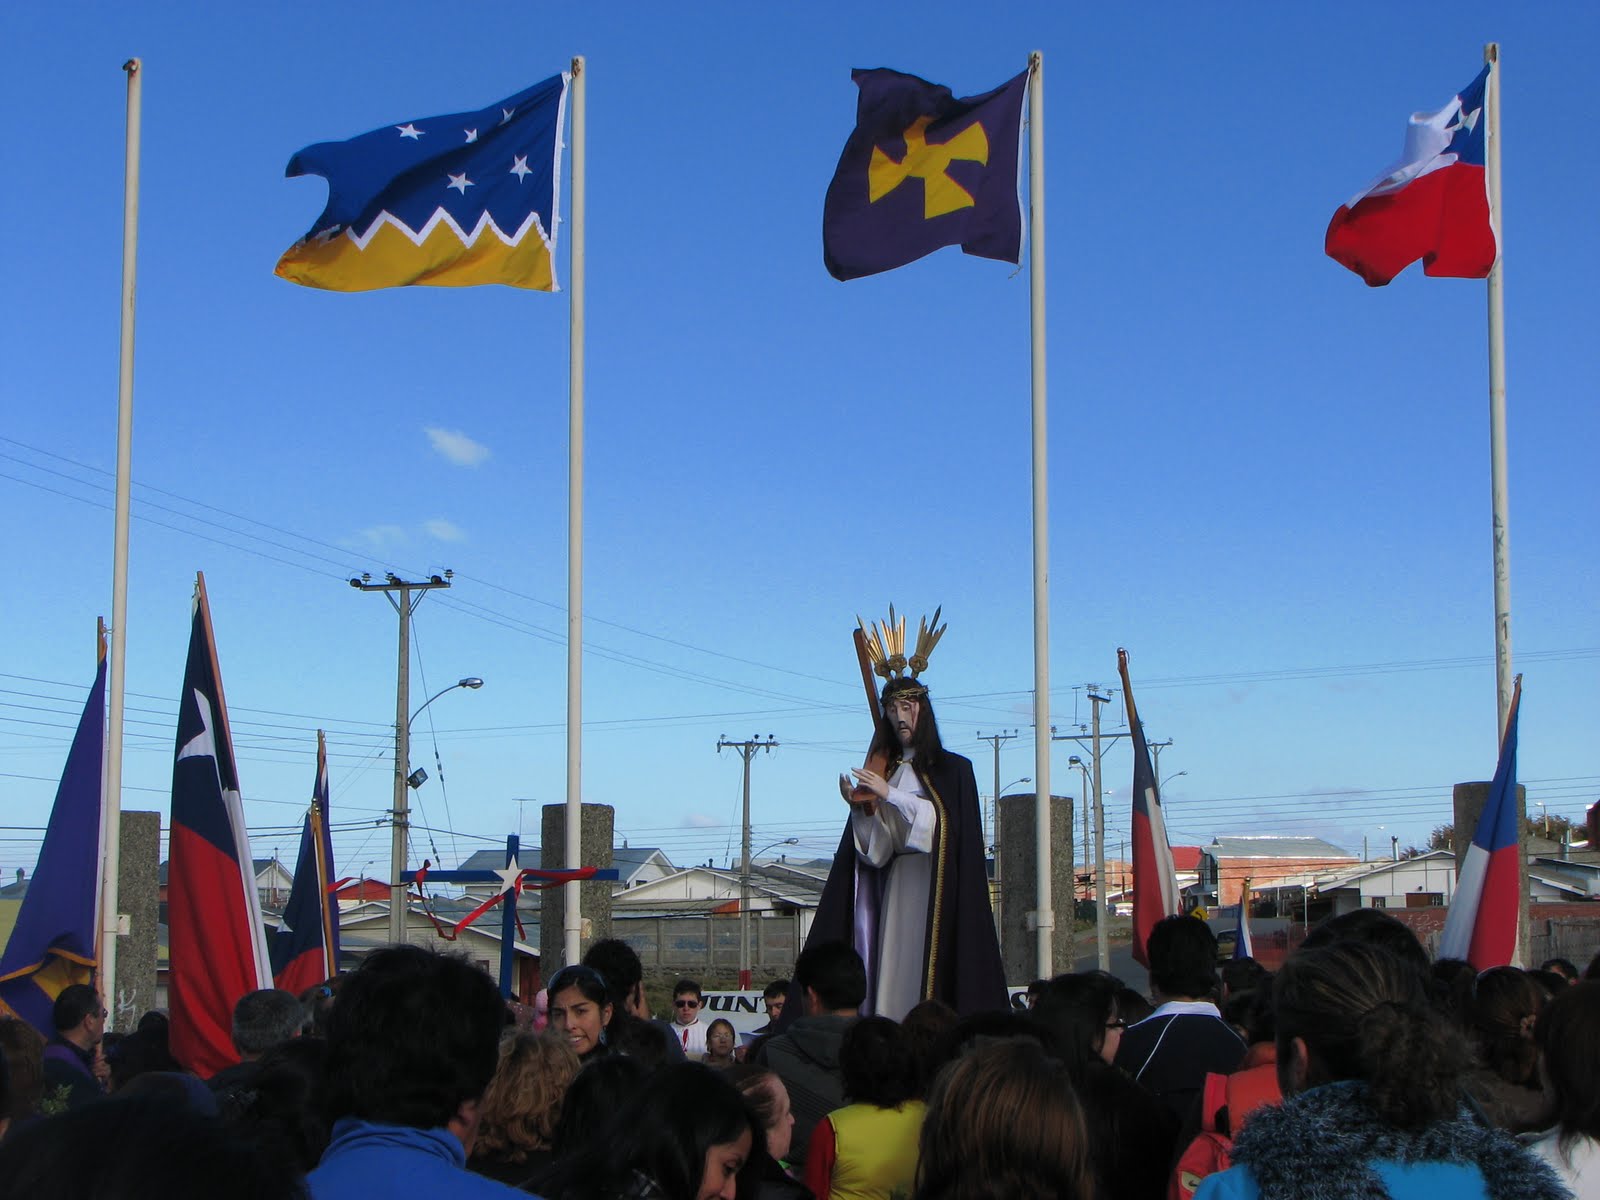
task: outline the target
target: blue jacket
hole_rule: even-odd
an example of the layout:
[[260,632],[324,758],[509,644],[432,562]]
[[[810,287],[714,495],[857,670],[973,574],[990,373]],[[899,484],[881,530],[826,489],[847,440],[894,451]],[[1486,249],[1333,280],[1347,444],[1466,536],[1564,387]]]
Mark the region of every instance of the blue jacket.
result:
[[306,1176],[312,1200],[347,1200],[351,1197],[412,1195],[437,1200],[461,1197],[470,1200],[526,1200],[526,1193],[465,1169],[465,1151],[457,1138],[445,1128],[422,1129],[365,1122],[349,1118],[334,1123],[332,1139],[318,1166]]
[[1441,1119],[1412,1132],[1388,1126],[1371,1106],[1365,1083],[1345,1081],[1317,1087],[1287,1098],[1282,1105],[1258,1109],[1234,1140],[1231,1169],[1206,1178],[1195,1194],[1195,1200],[1350,1200],[1357,1197],[1397,1200],[1567,1200],[1568,1192],[1549,1167],[1502,1132],[1475,1124],[1463,1110],[1453,1119]]

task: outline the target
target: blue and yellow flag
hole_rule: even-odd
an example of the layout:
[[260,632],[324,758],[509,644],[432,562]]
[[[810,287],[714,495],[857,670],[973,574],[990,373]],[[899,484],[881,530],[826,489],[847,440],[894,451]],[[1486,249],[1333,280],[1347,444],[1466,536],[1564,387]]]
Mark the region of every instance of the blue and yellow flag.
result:
[[328,180],[329,203],[310,231],[280,258],[275,273],[294,283],[336,291],[361,291],[408,285],[463,286],[494,283],[543,291],[557,291],[554,266],[560,185],[560,158],[568,76],[562,73],[480,111],[403,121],[342,142],[319,143],[301,150],[289,161],[286,176],[319,175]]
[[1028,78],[1026,71],[989,93],[958,99],[947,88],[891,69],[856,70],[851,75],[859,90],[857,124],[848,139],[826,195],[823,222],[824,256],[829,273],[843,281],[897,268],[947,245],[959,245],[968,254],[1014,262],[1020,262],[1022,217],[1019,189],[1021,116]]
[[69,985],[88,983],[97,960],[96,907],[100,869],[106,668],[103,641],[97,674],[75,734],[57,792],[37,866],[22,903],[13,932],[0,958],[0,1013],[11,1013],[26,1021],[47,1038],[55,1036],[51,1012],[56,996]]

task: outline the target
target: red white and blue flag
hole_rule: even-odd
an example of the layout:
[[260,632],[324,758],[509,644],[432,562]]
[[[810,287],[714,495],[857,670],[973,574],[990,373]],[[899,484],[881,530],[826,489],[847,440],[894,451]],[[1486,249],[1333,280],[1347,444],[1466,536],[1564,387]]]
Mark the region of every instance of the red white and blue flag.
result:
[[1325,239],[1325,252],[1375,287],[1385,285],[1419,258],[1426,276],[1480,278],[1487,277],[1497,257],[1497,240],[1489,206],[1485,164],[1486,126],[1484,104],[1491,71],[1487,65],[1472,84],[1438,111],[1417,113],[1409,119],[1403,154],[1393,166],[1333,215]]
[[333,860],[328,818],[329,785],[324,735],[319,729],[316,774],[311,805],[304,822],[294,876],[288,900],[269,946],[275,986],[297,994],[335,975],[338,958],[338,928],[329,891]]
[[1146,946],[1149,933],[1158,921],[1182,911],[1174,861],[1165,827],[1158,785],[1147,744],[1132,695],[1127,651],[1118,649],[1118,660],[1133,747],[1132,854],[1133,893],[1133,958],[1147,967]]
[[1253,959],[1253,942],[1249,921],[1249,907],[1251,891],[1251,884],[1248,878],[1243,883],[1237,916],[1235,945],[1232,957],[1236,959]]
[[1490,793],[1463,861],[1438,948],[1440,958],[1465,959],[1479,970],[1511,964],[1515,951],[1519,917],[1519,862],[1520,846],[1517,806],[1516,760],[1521,681],[1517,676]]
[[206,1078],[238,1060],[231,1038],[232,1012],[237,1001],[248,992],[272,986],[263,927],[203,574],[197,581],[190,642],[179,710],[173,778],[168,885],[171,1051],[184,1066]]

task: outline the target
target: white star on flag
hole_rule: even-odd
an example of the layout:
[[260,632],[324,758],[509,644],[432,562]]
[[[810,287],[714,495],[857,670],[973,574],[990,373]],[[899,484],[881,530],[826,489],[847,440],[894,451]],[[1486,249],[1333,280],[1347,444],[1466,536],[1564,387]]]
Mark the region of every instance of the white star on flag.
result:
[[527,156],[524,155],[520,156],[515,156],[513,165],[510,169],[510,172],[518,176],[519,184],[527,174],[531,173],[531,169],[527,166]]
[[463,196],[468,186],[475,186],[475,184],[467,178],[464,172],[460,174],[453,174],[449,175],[449,182],[446,187],[457,189]]
[[503,125],[510,122],[516,110],[514,109],[503,109],[502,111],[503,115],[500,123]]
[[396,127],[402,138],[409,138],[413,140],[418,140],[422,135],[422,131],[418,130],[411,122],[405,125]]
[[468,129],[464,131],[466,143],[475,143],[478,139],[478,131],[475,129]]
[[501,893],[514,893],[520,890],[519,885],[521,869],[516,858],[513,858],[505,868],[496,869],[494,873],[499,876],[502,882]]

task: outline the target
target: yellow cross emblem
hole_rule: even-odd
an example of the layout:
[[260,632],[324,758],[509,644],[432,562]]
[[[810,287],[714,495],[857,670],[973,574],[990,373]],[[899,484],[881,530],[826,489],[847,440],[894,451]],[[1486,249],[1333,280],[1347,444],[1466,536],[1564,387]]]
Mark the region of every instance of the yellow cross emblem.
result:
[[981,123],[975,122],[944,143],[930,144],[925,141],[926,129],[933,118],[921,115],[905,132],[906,153],[898,162],[875,145],[868,166],[869,200],[875,202],[899,187],[909,176],[923,180],[925,220],[976,204],[973,197],[946,173],[950,163],[956,160],[987,164],[989,150],[988,139]]

